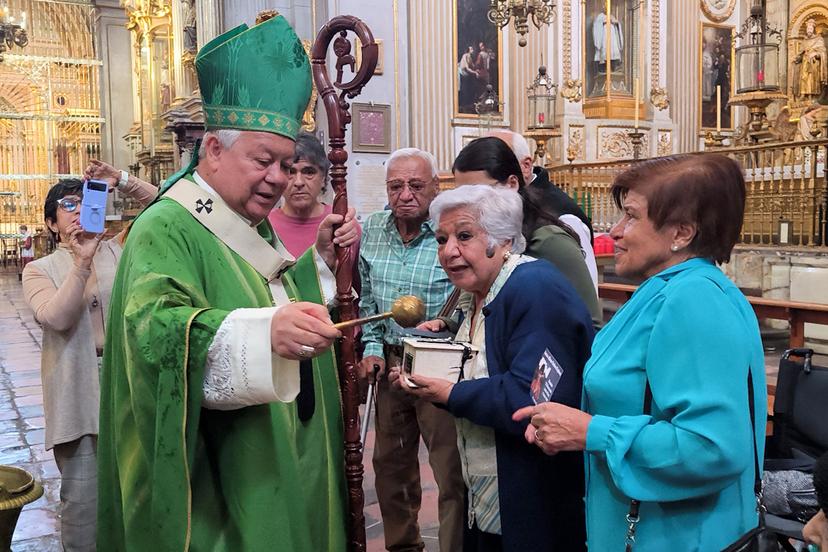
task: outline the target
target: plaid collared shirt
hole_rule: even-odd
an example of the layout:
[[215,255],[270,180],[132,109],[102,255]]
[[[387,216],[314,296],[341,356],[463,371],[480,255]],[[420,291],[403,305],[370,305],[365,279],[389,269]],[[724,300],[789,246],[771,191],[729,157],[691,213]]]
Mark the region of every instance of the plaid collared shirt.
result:
[[[391,211],[382,211],[370,215],[364,222],[360,248],[359,267],[362,289],[360,312],[361,317],[390,311],[394,301],[401,295],[414,295],[422,299],[426,307],[426,321],[435,318],[452,290],[453,286],[439,263],[433,223],[430,219],[422,224],[420,234],[408,244],[403,243]],[[383,356],[383,344],[399,345],[404,330],[390,318],[382,321],[363,326],[364,356]]]

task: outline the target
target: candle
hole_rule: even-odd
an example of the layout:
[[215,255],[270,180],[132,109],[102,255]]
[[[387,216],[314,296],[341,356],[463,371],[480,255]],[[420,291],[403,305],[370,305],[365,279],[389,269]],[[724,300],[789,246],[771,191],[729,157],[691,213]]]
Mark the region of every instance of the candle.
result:
[[639,97],[640,93],[639,80],[637,77],[634,81],[635,111],[635,130],[637,131],[639,128]]
[[717,102],[716,106],[717,112],[717,132],[721,132],[721,85],[717,85],[716,90],[716,94]]
[[611,97],[612,83],[612,63],[611,65],[612,51],[611,14],[612,0],[606,0],[605,12],[605,44],[604,49],[606,78],[605,85],[607,98]]
[[27,17],[26,11],[22,11],[21,28],[26,29]]

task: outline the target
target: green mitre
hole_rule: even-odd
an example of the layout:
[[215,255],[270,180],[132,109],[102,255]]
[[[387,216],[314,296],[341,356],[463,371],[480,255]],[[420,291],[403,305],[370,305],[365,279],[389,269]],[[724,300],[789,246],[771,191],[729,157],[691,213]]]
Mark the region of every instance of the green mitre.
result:
[[251,27],[243,24],[217,37],[201,48],[195,59],[207,130],[228,129],[270,132],[295,140],[312,91],[310,64],[301,41],[283,16],[277,16]]

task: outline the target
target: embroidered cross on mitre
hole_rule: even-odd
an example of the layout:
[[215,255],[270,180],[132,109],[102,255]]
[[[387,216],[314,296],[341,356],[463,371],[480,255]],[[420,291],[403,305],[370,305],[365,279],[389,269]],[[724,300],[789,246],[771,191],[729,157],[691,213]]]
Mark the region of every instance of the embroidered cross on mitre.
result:
[[206,210],[207,214],[210,214],[212,211],[213,200],[208,198],[206,202],[200,199],[196,200],[196,210],[199,214],[204,210]]

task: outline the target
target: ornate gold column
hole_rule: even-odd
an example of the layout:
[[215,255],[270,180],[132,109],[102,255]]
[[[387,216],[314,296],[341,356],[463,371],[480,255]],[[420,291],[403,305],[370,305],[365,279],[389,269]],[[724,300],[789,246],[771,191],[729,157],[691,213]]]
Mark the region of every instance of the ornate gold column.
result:
[[182,62],[183,47],[182,42],[183,31],[182,30],[182,0],[171,0],[171,24],[173,40],[172,42],[173,50],[172,56],[173,62],[173,77],[175,93],[175,100],[178,100],[187,93],[186,87],[184,81],[184,68]]
[[172,137],[164,128],[162,115],[172,107],[175,91],[172,25],[171,0],[122,0],[122,5],[127,12],[129,19],[127,27],[132,33],[137,66],[140,134],[136,157],[145,170],[144,179],[156,184],[171,173],[174,167]]

